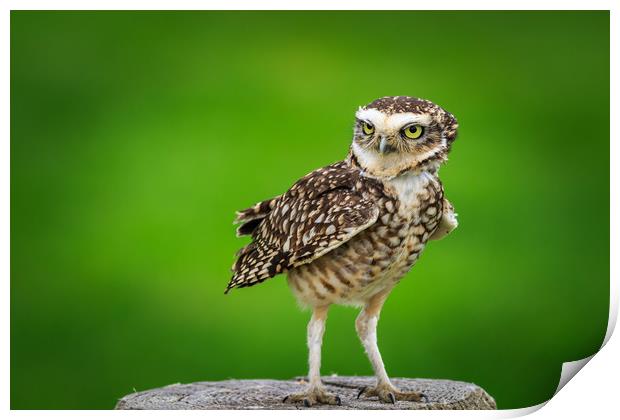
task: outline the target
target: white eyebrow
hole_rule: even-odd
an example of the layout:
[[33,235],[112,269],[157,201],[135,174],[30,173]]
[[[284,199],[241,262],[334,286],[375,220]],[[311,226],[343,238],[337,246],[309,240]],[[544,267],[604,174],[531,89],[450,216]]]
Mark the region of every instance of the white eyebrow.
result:
[[387,126],[388,130],[398,130],[408,124],[417,124],[428,125],[431,121],[430,115],[426,114],[401,113],[392,115],[387,119]]
[[371,123],[376,127],[377,131],[386,132],[391,132],[399,130],[408,124],[417,124],[428,125],[431,121],[431,116],[427,114],[403,113],[388,115],[376,109],[370,108],[360,108],[356,113],[356,117],[361,120],[367,121]]
[[356,113],[356,117],[361,120],[371,122],[375,127],[384,126],[385,122],[387,116],[382,112],[372,108],[365,109],[360,107]]

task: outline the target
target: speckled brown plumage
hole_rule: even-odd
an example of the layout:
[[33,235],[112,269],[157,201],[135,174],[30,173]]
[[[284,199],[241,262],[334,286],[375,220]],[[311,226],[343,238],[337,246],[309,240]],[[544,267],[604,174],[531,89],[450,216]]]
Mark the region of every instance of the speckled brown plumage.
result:
[[250,286],[289,269],[308,263],[348,240],[357,233],[376,221],[380,211],[371,200],[355,189],[356,182],[359,178],[359,171],[351,167],[345,162],[339,162],[313,172],[300,180],[280,197],[260,203],[252,208],[242,212],[239,219],[245,223],[239,229],[238,234],[250,230],[243,228],[253,222],[261,220],[251,231],[253,240],[251,244],[242,249],[233,268],[234,274],[228,288]]
[[290,269],[289,280],[297,296],[303,303],[312,305],[328,302],[359,304],[358,293],[362,297],[383,284],[372,284],[383,273],[392,273],[391,278],[382,281],[394,282],[398,280],[396,273],[406,271],[415,261],[429,237],[435,230],[442,213],[443,190],[438,179],[429,177],[419,192],[414,206],[402,204],[394,189],[360,175],[361,169],[352,167],[346,160],[315,171],[303,178],[281,197],[271,201],[273,209],[262,217],[262,221],[253,234],[253,243],[242,250],[234,267],[234,275],[229,287],[248,287]]
[[[429,240],[442,238],[457,226],[453,207],[444,197],[444,190],[438,176],[439,166],[446,161],[456,135],[457,123],[452,115],[430,101],[410,97],[401,96],[380,98],[359,109],[356,115],[353,140],[348,157],[344,160],[316,170],[302,178],[281,196],[266,200],[237,213],[238,236],[251,235],[252,241],[239,251],[233,269],[233,276],[225,291],[251,286],[282,273],[287,273],[290,288],[300,303],[315,310],[309,329],[311,384],[308,393],[292,397],[291,401],[302,401],[312,403],[337,403],[335,398],[323,392],[318,375],[316,347],[310,344],[320,342],[328,306],[332,304],[356,305],[365,306],[357,321],[357,329],[378,377],[377,388],[365,391],[368,396],[376,396],[385,401],[421,397],[400,393],[390,383],[372,336],[379,311],[386,297],[416,262]],[[406,136],[405,130],[412,127],[422,135],[414,139]]]

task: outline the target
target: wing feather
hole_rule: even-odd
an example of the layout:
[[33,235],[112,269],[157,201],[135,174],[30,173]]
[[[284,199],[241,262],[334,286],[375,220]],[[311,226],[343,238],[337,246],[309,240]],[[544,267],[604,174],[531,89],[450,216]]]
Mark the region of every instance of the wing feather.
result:
[[342,161],[313,172],[300,180],[275,202],[272,209],[255,228],[252,235],[253,241],[239,252],[239,256],[233,267],[233,276],[225,292],[235,287],[246,287],[256,284],[294,267],[309,263],[339,246],[376,222],[380,211],[372,201],[364,198],[357,190],[360,179],[359,174]]
[[280,197],[279,196],[266,200],[262,201],[247,209],[236,212],[235,222],[240,224],[236,232],[238,237],[252,234],[260,224],[265,217],[269,214],[274,207]]

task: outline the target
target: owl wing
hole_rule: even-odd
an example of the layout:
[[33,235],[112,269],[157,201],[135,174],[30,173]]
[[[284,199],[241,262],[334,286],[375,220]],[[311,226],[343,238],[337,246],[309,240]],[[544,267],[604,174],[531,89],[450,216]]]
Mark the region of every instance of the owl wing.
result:
[[452,204],[444,197],[442,206],[443,210],[442,216],[438,226],[434,233],[430,236],[430,240],[440,240],[451,232],[458,227],[457,213],[456,213]]
[[268,216],[278,201],[280,196],[274,198],[262,201],[247,209],[236,212],[236,216],[235,223],[241,224],[236,231],[238,237],[252,234],[260,224],[264,218]]
[[300,180],[284,194],[262,208],[271,207],[270,212],[263,217],[252,233],[253,241],[238,252],[238,258],[233,267],[233,276],[227,287],[226,292],[235,287],[246,287],[256,284],[294,267],[311,262],[347,241],[376,222],[380,209],[370,200],[364,198],[355,188],[357,182],[361,182],[359,173],[342,162],[312,172]]

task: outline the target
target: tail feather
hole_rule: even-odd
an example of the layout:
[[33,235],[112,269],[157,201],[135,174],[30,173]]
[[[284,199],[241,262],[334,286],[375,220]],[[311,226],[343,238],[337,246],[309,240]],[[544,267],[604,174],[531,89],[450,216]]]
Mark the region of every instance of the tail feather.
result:
[[257,247],[255,243],[251,243],[239,251],[239,256],[232,269],[233,275],[224,293],[226,294],[233,288],[241,288],[250,286],[262,282],[276,274],[279,261],[284,262],[278,251]]
[[263,218],[270,213],[280,196],[266,200],[262,201],[249,208],[236,212],[236,216],[235,223],[243,223],[259,218]]
[[251,235],[256,229],[260,223],[271,211],[274,207],[279,197],[280,196],[260,202],[247,209],[236,212],[236,216],[235,223],[240,224],[236,231],[237,236]]
[[[273,259],[275,252],[258,246],[256,242],[251,242],[236,253],[237,259],[232,267],[233,275],[225,291],[227,294],[233,287],[247,287],[263,281],[273,275],[274,268],[270,263]],[[269,214],[275,206],[280,196],[279,196],[260,202],[249,208],[236,212],[236,216],[235,223],[240,224],[236,232],[238,236],[252,235],[262,222]]]

